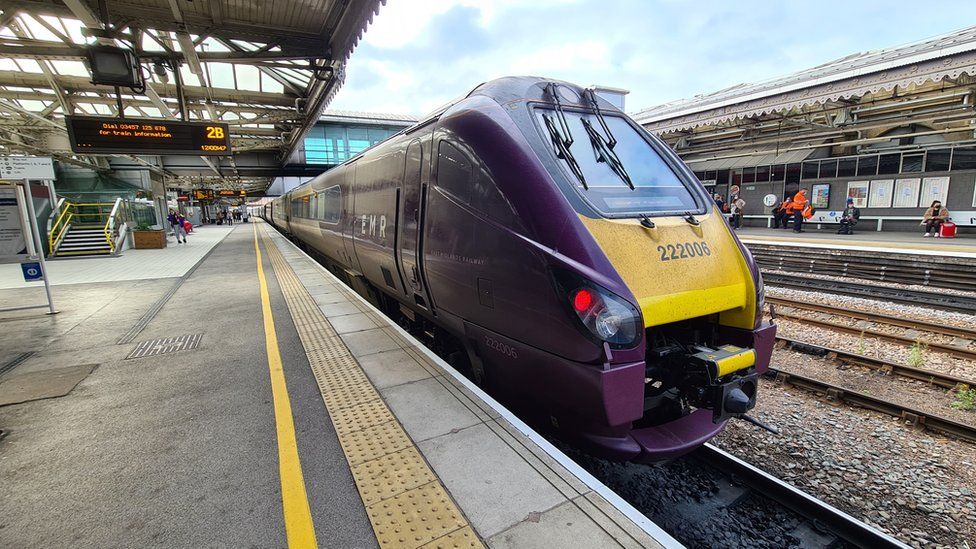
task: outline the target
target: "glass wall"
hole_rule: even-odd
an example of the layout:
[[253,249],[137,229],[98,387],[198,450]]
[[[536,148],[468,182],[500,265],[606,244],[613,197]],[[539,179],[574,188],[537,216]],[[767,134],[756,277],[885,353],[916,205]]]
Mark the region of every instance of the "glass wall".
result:
[[342,163],[403,129],[402,127],[388,126],[366,126],[331,124],[318,124],[309,132],[304,141],[304,149],[305,163],[336,165]]

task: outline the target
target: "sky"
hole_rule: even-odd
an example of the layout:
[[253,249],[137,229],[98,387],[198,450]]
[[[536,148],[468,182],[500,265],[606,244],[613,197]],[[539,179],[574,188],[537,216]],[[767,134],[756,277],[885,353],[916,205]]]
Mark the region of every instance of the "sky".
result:
[[740,83],[764,80],[809,68],[856,52],[901,45],[976,24],[976,18],[966,19],[960,14],[973,13],[971,1],[930,0],[920,4],[903,0],[818,1],[540,0],[387,0],[348,63],[346,81],[329,108],[384,113],[422,115],[465,93],[482,82],[505,75],[531,75],[557,78],[585,86],[593,84],[628,89],[626,109],[630,113],[673,100],[715,91]]

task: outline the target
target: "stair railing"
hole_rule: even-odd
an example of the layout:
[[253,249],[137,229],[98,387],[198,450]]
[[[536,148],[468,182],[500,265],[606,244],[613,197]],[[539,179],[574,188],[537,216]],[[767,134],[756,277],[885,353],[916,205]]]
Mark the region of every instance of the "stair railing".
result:
[[70,226],[76,210],[74,204],[62,197],[58,201],[56,206],[52,211],[49,217],[48,224],[49,254],[55,254]]
[[116,220],[121,214],[123,201],[121,197],[117,198],[108,216],[104,229],[104,233],[112,254],[116,254]]

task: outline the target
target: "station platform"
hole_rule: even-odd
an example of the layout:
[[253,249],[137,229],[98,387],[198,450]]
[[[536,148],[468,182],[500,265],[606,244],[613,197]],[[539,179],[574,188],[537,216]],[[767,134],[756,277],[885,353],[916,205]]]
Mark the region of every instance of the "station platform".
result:
[[[227,228],[203,227],[187,246],[167,248],[172,269],[150,261],[134,262],[125,278],[79,274],[84,260],[51,262],[58,315],[24,311],[0,314],[0,457],[0,546],[147,547],[672,547],[675,541],[489,397],[457,373],[266,224],[259,222]],[[43,301],[43,288],[20,288],[3,273],[0,307]],[[105,265],[126,260],[121,258],[93,260]]]
[[813,226],[798,234],[790,230],[749,227],[742,227],[735,232],[744,244],[764,244],[768,245],[836,249],[938,256],[976,258],[976,239],[968,235],[957,236],[956,238],[924,238],[921,231],[917,233],[901,232],[855,231],[854,235],[844,235],[836,234],[836,224],[833,229],[816,230]]

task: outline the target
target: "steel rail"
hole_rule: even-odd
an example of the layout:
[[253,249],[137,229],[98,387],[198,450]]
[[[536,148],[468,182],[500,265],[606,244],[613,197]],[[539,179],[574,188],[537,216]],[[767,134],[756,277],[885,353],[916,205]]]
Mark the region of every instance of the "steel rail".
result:
[[955,357],[970,360],[976,360],[976,351],[957,346],[927,341],[921,338],[915,338],[864,328],[859,328],[839,323],[823,320],[777,311],[775,317],[791,319],[804,323],[821,327],[832,330],[855,335],[863,335],[893,342],[912,345],[918,343],[923,343],[931,349],[948,354]]
[[785,343],[787,349],[802,353],[819,355],[848,364],[865,367],[931,384],[950,389],[956,389],[962,386],[976,387],[976,381],[940,372],[893,362],[884,359],[871,357],[855,353],[777,335],[776,339]]
[[714,446],[706,443],[692,454],[715,468],[746,483],[752,489],[810,520],[823,525],[832,533],[859,547],[886,548],[907,548],[907,545],[817,498]]
[[[834,315],[903,327],[953,337],[958,337],[976,340],[976,330],[951,326],[941,325],[921,320],[854,309],[844,308],[798,300],[767,296],[764,302],[795,308],[821,312]],[[786,316],[778,310],[777,316]]]
[[964,424],[927,412],[888,401],[877,397],[802,375],[784,371],[776,368],[770,368],[765,374],[780,382],[787,383],[793,386],[827,396],[829,400],[837,400],[897,417],[918,427],[934,431],[970,442],[976,443],[976,427]]
[[809,291],[817,291],[865,298],[882,299],[899,303],[967,313],[976,312],[976,297],[949,294],[938,292],[857,283],[853,281],[828,280],[781,272],[772,272],[764,270],[761,274],[767,284]]

